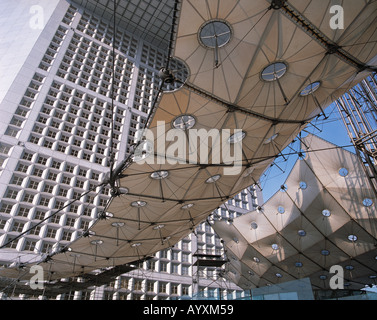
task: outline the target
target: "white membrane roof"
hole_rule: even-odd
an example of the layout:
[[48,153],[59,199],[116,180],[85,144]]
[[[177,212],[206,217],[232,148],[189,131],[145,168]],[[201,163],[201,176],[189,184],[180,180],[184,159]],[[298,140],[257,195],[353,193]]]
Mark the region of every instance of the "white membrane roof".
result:
[[330,289],[330,279],[335,273],[329,273],[331,267],[337,265],[343,268],[345,288],[358,289],[372,283],[377,274],[377,230],[376,205],[377,199],[359,162],[356,155],[342,149],[337,149],[331,144],[315,136],[310,135],[304,138],[304,143],[310,147],[304,159],[298,159],[282,188],[257,210],[234,219],[231,225],[224,221],[215,221],[213,227],[218,234],[224,241],[229,261],[227,277],[243,288],[248,289],[309,277],[314,288]]
[[[172,92],[162,92],[148,125],[153,137],[148,141],[155,144],[154,153],[148,157],[156,164],[134,162],[119,171],[118,184],[129,192],[113,197],[106,210],[112,217],[97,221],[91,228],[91,236],[81,238],[70,245],[70,251],[50,255],[43,269],[54,272],[53,277],[73,276],[88,271],[136,261],[175,244],[225,201],[256,181],[275,158],[313,118],[319,115],[325,107],[369,74],[376,67],[377,45],[376,19],[377,1],[342,0],[344,12],[344,29],[331,29],[329,23],[332,16],[329,12],[332,0],[307,0],[277,1],[255,0],[183,0],[178,2],[177,22],[172,45],[172,56],[182,61],[187,67],[189,76],[181,88]],[[169,163],[157,148],[158,139],[169,134],[175,121],[182,124],[182,116],[190,116],[192,129],[215,130],[222,134],[229,129],[232,135],[236,129],[242,130],[244,137],[238,144],[223,143],[221,155],[230,150],[241,150],[241,158],[236,161],[214,161],[219,154],[210,154],[208,160],[187,140],[178,161]],[[262,258],[271,254],[270,240],[275,239],[274,228],[284,228],[287,221],[263,221],[271,232],[262,242]],[[286,238],[278,234],[284,258],[292,257],[298,253],[292,238],[285,247]],[[329,245],[331,251],[339,249],[335,239],[329,243],[330,234],[324,235],[315,231],[312,236],[321,239],[317,246]],[[295,208],[289,215],[292,220],[315,227]],[[331,227],[335,233],[342,230],[342,222],[337,220]],[[268,271],[271,261],[260,265],[262,275]],[[167,141],[165,150],[179,148],[174,143]],[[192,152],[201,159],[195,163],[189,160]],[[231,174],[226,169],[235,165],[240,170]],[[275,269],[280,261],[276,256],[271,257]],[[176,136],[187,137],[188,130],[181,130]],[[166,177],[159,179],[150,178],[152,173]],[[126,7],[135,1],[120,1]],[[350,220],[349,215],[342,212],[340,217]],[[342,248],[342,256],[346,259],[347,248]],[[248,245],[244,249],[254,251],[253,247]],[[353,221],[343,225],[353,227]],[[282,267],[279,272],[290,273]],[[341,190],[338,196],[344,195],[345,190]],[[325,195],[318,200],[325,201]],[[366,211],[361,205],[359,210]]]

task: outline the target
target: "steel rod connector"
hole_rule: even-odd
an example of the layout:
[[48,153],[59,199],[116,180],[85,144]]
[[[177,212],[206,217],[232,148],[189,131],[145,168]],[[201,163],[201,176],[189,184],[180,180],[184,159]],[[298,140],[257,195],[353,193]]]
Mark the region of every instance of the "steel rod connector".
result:
[[168,84],[170,84],[174,82],[174,77],[171,71],[166,68],[161,68],[159,71],[159,76],[162,81]]

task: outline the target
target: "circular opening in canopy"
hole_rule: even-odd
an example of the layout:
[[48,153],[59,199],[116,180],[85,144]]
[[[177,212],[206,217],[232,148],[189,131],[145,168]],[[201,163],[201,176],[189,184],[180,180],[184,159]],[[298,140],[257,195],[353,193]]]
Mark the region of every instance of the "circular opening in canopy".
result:
[[113,222],[111,225],[114,227],[122,227],[126,224],[123,222]]
[[354,269],[354,266],[350,265],[346,265],[348,266],[345,266],[345,269],[350,271]]
[[373,201],[369,198],[365,198],[363,201],[363,205],[366,207],[370,207],[373,203]]
[[251,228],[254,229],[254,230],[258,228],[258,224],[254,221],[255,222],[251,222]]
[[301,267],[304,265],[300,262],[296,262],[295,265],[295,266],[300,268]]
[[301,189],[305,190],[307,187],[307,186],[306,182],[302,181],[299,183],[300,190]]
[[328,256],[330,254],[329,250],[325,249],[323,249],[322,251],[321,249],[321,254],[324,256]]
[[142,207],[146,206],[147,203],[144,201],[135,201],[131,203],[131,206],[134,207]]
[[318,277],[322,280],[326,280],[327,278],[327,276],[325,275],[321,275]]
[[306,236],[306,231],[304,230],[299,230],[298,233],[298,235],[302,237],[305,236]]
[[233,144],[239,143],[240,142],[245,138],[246,134],[244,131],[239,131],[237,132],[231,136],[229,137],[228,142],[228,143]]
[[103,240],[92,240],[90,243],[93,245],[99,245],[103,244]]
[[354,242],[358,240],[356,239],[358,239],[356,235],[351,234],[347,237],[349,241]]
[[181,115],[177,117],[176,117],[172,124],[172,126],[176,129],[187,130],[192,128],[196,124],[196,120],[193,116],[189,115]]
[[277,278],[282,278],[283,277],[282,274],[278,273],[275,274]]
[[219,180],[221,176],[222,175],[215,175],[211,177],[206,180],[206,183],[213,183]]
[[134,243],[130,246],[134,247],[138,247],[142,245],[141,244],[140,241],[139,243]]
[[158,225],[153,228],[154,230],[158,230],[163,228],[166,226],[163,224],[159,224],[161,225]]
[[225,21],[217,20],[210,20],[203,25],[199,31],[199,37],[200,41],[205,47],[210,48],[216,48],[221,47],[225,45],[230,41],[231,37],[231,29],[229,25]]
[[300,93],[300,96],[307,96],[315,92],[320,87],[320,83],[321,82],[318,81],[314,82],[305,87]]
[[278,244],[272,244],[272,246],[271,246],[273,250],[278,250],[279,248]]
[[276,139],[278,135],[278,133],[275,134],[268,138],[263,142],[265,145],[270,143]]
[[266,81],[272,81],[276,80],[280,78],[286,73],[287,67],[285,63],[281,62],[276,62],[272,63],[266,67],[265,67],[261,73],[261,78]]
[[184,205],[180,208],[184,210],[185,210],[189,209],[195,205],[193,203],[189,203],[189,204]]
[[169,174],[169,172],[167,171],[161,170],[159,171],[153,172],[150,176],[152,179],[159,180],[165,179]]
[[346,168],[343,168],[339,169],[339,172],[340,176],[345,177],[348,175],[348,170]]
[[257,263],[261,262],[260,261],[260,259],[256,257],[253,257],[253,261]]
[[330,210],[326,209],[322,210],[322,215],[325,217],[329,217],[331,214]]
[[285,213],[285,211],[284,207],[280,206],[278,208],[278,212],[281,214]]

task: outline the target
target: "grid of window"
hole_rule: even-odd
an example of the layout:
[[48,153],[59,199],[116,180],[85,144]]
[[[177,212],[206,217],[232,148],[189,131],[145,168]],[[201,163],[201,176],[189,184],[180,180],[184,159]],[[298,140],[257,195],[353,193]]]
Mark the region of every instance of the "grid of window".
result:
[[62,78],[66,79],[92,91],[107,97],[111,98],[113,92],[113,98],[122,104],[126,104],[128,99],[129,89],[131,82],[134,63],[121,53],[117,52],[113,67],[113,62],[112,49],[94,40],[81,35],[79,33],[75,33],[72,38],[68,48],[60,65],[57,75]]
[[38,94],[43,82],[45,77],[39,73],[35,73],[35,74],[24,94],[12,119],[5,132],[5,136],[6,135],[14,137],[17,137],[23,126],[23,125],[27,118],[28,114],[31,109],[32,105],[36,98]]
[[76,29],[90,37],[96,40],[109,46],[115,44],[115,48],[124,54],[132,58],[136,57],[138,42],[133,36],[127,33],[122,30],[117,30],[115,38],[117,39],[113,42],[114,33],[113,26],[101,20],[96,17],[85,12],[82,16]]
[[3,168],[5,165],[7,159],[8,159],[11,148],[11,146],[7,144],[1,143],[0,144],[0,168]]
[[77,8],[71,5],[70,6],[67,11],[62,21],[65,24],[69,26],[71,25],[77,12]]
[[[59,241],[62,245],[71,241],[89,227],[93,219],[106,204],[109,198],[107,188],[99,194],[96,193],[95,187],[103,177],[103,173],[90,168],[77,165],[51,157],[29,152],[25,150],[17,165],[10,184],[5,192],[4,197],[0,202],[0,209],[1,221],[6,221],[13,216],[17,216],[18,220],[12,220],[12,225],[5,230],[6,226],[5,222],[0,225],[0,233],[7,232],[19,233],[23,230],[31,229],[27,234],[34,237],[31,244],[27,241],[19,240],[10,248],[16,248],[18,241],[22,241],[21,250],[45,252]],[[51,216],[44,224],[34,227],[37,222]],[[67,207],[68,200],[74,198],[79,200]],[[84,197],[80,195],[93,187],[93,191]],[[48,228],[42,228],[46,223]],[[43,238],[49,238],[48,243]],[[56,214],[58,209],[63,210]]]
[[158,91],[159,83],[159,79],[157,78],[155,73],[147,69],[148,68],[141,67],[139,70],[136,88],[136,92],[132,107],[145,113],[148,113],[154,98]]
[[68,32],[68,28],[63,26],[59,26],[48,48],[47,49],[43,58],[39,65],[39,68],[47,72],[51,69],[51,67],[56,59],[59,50],[63,42],[66,37]]
[[[110,137],[113,132],[113,151],[116,155],[119,145],[123,127],[123,121],[125,113],[124,107],[116,106],[114,111],[116,116],[112,119],[112,104],[76,88],[54,81],[44,101],[42,108],[32,132],[29,137],[29,142],[33,143],[46,148],[105,166],[109,166],[108,159],[111,150],[110,141]],[[113,124],[113,131],[110,130]]]
[[[252,207],[250,207],[250,200],[248,199],[249,195],[250,192],[245,189],[241,193],[237,194],[234,198],[228,200],[227,203],[229,205],[233,206],[247,210],[252,210]],[[255,195],[251,195],[251,199],[255,199]]]

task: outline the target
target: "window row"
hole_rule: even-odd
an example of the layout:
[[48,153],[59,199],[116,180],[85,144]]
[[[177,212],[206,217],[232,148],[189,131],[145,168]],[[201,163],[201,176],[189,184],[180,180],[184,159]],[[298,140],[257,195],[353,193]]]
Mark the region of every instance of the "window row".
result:
[[23,96],[14,115],[11,120],[5,132],[5,135],[16,137],[21,130],[25,122],[30,111],[31,106],[35,100],[37,95],[39,92],[45,78],[44,76],[38,73],[35,73]]
[[71,25],[74,19],[77,12],[77,8],[72,5],[71,4],[67,11],[62,21],[64,23],[67,25]]
[[61,26],[59,26],[57,31],[54,36],[42,60],[39,65],[40,70],[49,71],[55,60],[58,54],[58,52],[64,39],[65,39],[68,32],[68,28]]
[[75,33],[61,63],[57,75],[88,89],[110,98],[112,97],[121,103],[125,104],[127,102],[134,66],[133,62],[128,60],[123,54],[119,53],[115,56],[114,62],[112,52],[110,49],[98,44]]
[[116,49],[130,57],[135,58],[136,56],[138,45],[138,41],[131,35],[118,28],[115,35],[115,40],[114,37],[114,31],[112,25],[105,23],[103,19],[99,19],[87,13],[84,13],[81,18],[77,26],[77,30],[89,36],[94,39],[107,45],[107,46],[111,46],[114,44]]
[[190,287],[191,286],[177,283],[173,283],[161,281],[148,280],[133,278],[120,277],[116,284],[110,284],[110,287],[116,287],[119,289],[128,289],[134,291],[142,291],[146,293],[165,293],[173,295],[190,295]]
[[[71,236],[75,233],[69,230],[62,230],[58,231],[50,228],[45,231],[46,233],[43,240],[29,237],[26,236],[25,238],[17,239],[15,235],[8,235],[4,240],[5,248],[17,249],[19,251],[28,251],[41,254],[47,253],[48,254],[63,247],[65,241],[68,242],[72,241],[75,236]],[[59,237],[59,242],[55,239]]]

